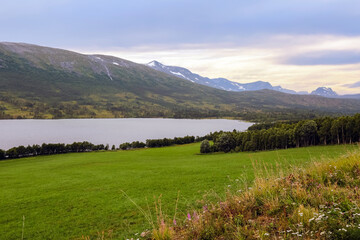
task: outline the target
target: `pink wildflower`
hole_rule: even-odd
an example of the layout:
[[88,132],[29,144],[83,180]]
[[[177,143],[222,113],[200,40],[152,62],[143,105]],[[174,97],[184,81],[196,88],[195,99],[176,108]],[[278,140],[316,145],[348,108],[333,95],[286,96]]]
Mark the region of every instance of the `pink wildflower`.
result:
[[195,220],[199,219],[199,217],[195,211],[194,210],[193,217]]

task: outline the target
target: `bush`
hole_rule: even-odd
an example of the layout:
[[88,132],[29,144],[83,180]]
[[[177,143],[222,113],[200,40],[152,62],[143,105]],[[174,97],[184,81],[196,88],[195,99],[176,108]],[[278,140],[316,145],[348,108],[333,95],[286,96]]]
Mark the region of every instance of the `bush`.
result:
[[195,137],[193,136],[187,136],[183,137],[176,137],[173,139],[163,138],[165,139],[147,139],[146,142],[146,147],[150,148],[159,147],[170,146],[176,144],[186,144],[195,142]]
[[125,143],[120,144],[119,148],[122,150],[126,150],[131,148],[131,144],[127,142]]
[[143,148],[147,145],[145,143],[137,141],[133,141],[131,144],[131,147],[134,148]]
[[0,160],[5,159],[5,151],[1,149],[0,150]]
[[226,153],[231,151],[231,150],[235,148],[235,141],[231,135],[231,133],[222,133],[216,140],[215,144],[218,150]]
[[210,144],[208,140],[203,140],[201,143],[200,149],[200,153],[209,153],[211,152],[211,148]]
[[13,148],[12,148],[6,151],[6,155],[7,154],[9,158],[18,158],[19,156],[17,150],[17,148],[15,147]]

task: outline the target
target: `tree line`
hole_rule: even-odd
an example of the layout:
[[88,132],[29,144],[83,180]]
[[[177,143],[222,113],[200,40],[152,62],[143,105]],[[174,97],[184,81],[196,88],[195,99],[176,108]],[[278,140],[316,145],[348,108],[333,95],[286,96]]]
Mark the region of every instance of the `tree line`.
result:
[[66,153],[83,152],[87,152],[103,150],[118,150],[116,149],[126,150],[140,148],[151,148],[185,144],[196,142],[199,142],[205,139],[204,137],[184,136],[186,137],[176,137],[172,139],[168,138],[158,139],[150,139],[146,140],[146,143],[142,142],[136,141],[130,143],[128,142],[120,144],[117,149],[113,144],[111,149],[107,143],[106,145],[102,144],[96,145],[86,141],[82,142],[75,142],[71,144],[55,143],[56,144],[49,143],[51,144],[34,145],[13,147],[7,151],[0,149],[0,160],[26,157],[44,155],[61,154]]
[[[311,120],[304,120],[294,123],[255,124],[245,132],[231,131],[233,132],[217,132],[209,134],[200,146],[200,153],[219,152],[228,152],[233,151],[237,152],[244,151],[255,151],[281,149],[319,145],[338,144],[342,144],[360,142],[360,113],[353,116],[344,116],[336,118],[328,117],[324,117]],[[213,140],[213,144],[210,144],[209,140]]]
[[119,148],[122,150],[126,150],[140,148],[149,148],[162,147],[176,145],[180,145],[192,143],[197,142],[199,142],[207,138],[208,136],[201,137],[197,136],[198,137],[190,136],[186,136],[184,137],[167,138],[159,139],[148,139],[147,138],[146,143],[137,141],[130,143],[128,142],[120,144]]
[[0,160],[18,158],[34,156],[43,155],[61,154],[65,153],[76,152],[87,152],[99,150],[108,150],[110,145],[99,144],[101,145],[95,145],[86,141],[83,142],[75,142],[71,144],[55,143],[50,143],[48,144],[44,143],[41,145],[30,145],[26,147],[24,146],[20,146],[11,148],[6,151],[0,149]]

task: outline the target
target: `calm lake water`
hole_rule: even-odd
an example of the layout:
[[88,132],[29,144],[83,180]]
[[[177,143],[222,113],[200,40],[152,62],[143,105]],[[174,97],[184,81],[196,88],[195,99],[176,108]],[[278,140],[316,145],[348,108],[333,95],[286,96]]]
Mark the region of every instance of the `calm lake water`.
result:
[[203,136],[211,132],[222,130],[227,131],[237,130],[243,131],[253,124],[251,123],[236,120],[216,119],[203,119],[199,120],[189,119],[153,119],[130,118],[126,119],[72,119],[50,120],[0,120],[0,149],[6,150],[15,146],[48,143],[71,143],[81,141],[88,141],[95,144],[115,144],[117,147],[120,143],[136,141],[146,141],[146,139],[152,139],[182,137],[187,135],[194,136]]

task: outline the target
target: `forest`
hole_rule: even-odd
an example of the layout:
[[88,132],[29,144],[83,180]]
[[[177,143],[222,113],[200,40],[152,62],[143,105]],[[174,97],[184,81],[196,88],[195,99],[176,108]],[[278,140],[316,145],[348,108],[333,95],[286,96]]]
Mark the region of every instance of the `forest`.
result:
[[[200,153],[221,152],[229,152],[256,151],[280,149],[284,149],[298,147],[304,147],[317,145],[340,144],[351,144],[356,142],[360,142],[360,113],[353,116],[344,116],[335,118],[329,117],[324,117],[311,120],[304,120],[293,123],[256,124],[252,126],[245,132],[231,131],[233,132],[217,132],[209,134],[200,146]],[[209,140],[213,141],[212,146]]]

